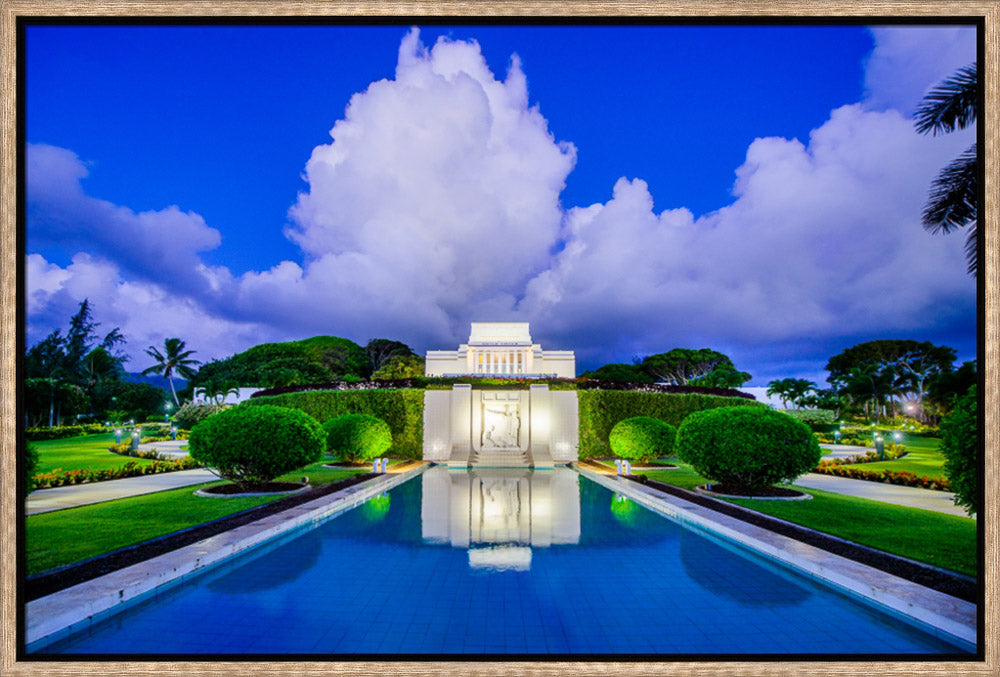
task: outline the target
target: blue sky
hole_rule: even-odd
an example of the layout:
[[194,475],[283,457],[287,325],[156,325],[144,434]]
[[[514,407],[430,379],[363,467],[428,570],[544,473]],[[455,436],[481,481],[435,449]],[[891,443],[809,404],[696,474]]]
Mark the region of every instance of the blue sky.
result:
[[928,87],[975,58],[974,31],[952,26],[548,26],[30,26],[26,41],[28,174],[27,287],[29,345],[66,320],[83,297],[91,298],[102,326],[123,328],[136,370],[146,366],[142,348],[178,335],[204,359],[220,358],[261,342],[330,334],[363,342],[386,335],[422,351],[464,342],[470,320],[530,320],[536,342],[577,351],[579,369],[678,347],[711,347],[725,351],[761,385],[782,375],[822,379],[826,358],[853,344],[876,338],[913,338],[953,346],[965,360],[975,357],[975,283],[964,272],[961,236],[933,236],[920,229],[919,214],[933,174],[973,140],[969,132],[930,139],[912,132],[912,110]]

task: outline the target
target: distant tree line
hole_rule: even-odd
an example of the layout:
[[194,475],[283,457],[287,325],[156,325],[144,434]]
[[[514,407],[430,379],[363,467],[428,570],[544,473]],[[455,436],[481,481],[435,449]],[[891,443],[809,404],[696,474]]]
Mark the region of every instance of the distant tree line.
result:
[[[773,380],[768,385],[768,395],[777,396],[785,407],[829,409],[839,416],[843,413],[856,413],[874,420],[905,414],[926,423],[936,423],[977,380],[977,367],[975,361],[966,362],[955,368],[956,352],[951,348],[926,342],[893,339],[870,341],[853,346],[830,358],[826,365],[830,387],[824,389],[808,379],[788,378]],[[697,350],[676,348],[670,351],[633,359],[632,363],[612,363],[581,373],[582,377],[609,382],[654,383],[738,388],[751,379],[750,373],[737,370],[729,356],[708,348]]]

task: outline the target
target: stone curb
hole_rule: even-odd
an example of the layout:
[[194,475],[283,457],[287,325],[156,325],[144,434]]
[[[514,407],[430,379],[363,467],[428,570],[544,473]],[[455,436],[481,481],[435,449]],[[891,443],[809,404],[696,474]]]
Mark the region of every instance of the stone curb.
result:
[[708,488],[710,485],[700,485],[695,488],[696,492],[702,495],[719,498],[728,498],[746,500],[779,501],[798,501],[811,500],[813,496],[805,492],[798,492],[802,495],[796,496],[748,496],[724,494],[713,491]]

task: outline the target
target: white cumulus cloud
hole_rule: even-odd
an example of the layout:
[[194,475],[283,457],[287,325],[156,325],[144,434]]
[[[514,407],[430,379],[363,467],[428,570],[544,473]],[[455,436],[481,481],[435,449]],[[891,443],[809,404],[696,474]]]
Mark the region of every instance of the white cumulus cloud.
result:
[[[971,142],[971,131],[934,138],[916,135],[909,117],[914,100],[965,58],[971,39],[958,28],[938,44],[918,28],[875,28],[876,47],[868,62],[865,99],[833,110],[805,139],[755,139],[735,173],[732,203],[696,220],[687,208],[655,212],[649,187],[642,177],[621,177],[607,202],[562,209],[559,198],[577,151],[553,137],[539,108],[529,104],[527,80],[515,55],[503,80],[492,74],[475,42],[440,40],[428,49],[415,29],[402,40],[396,74],[355,95],[331,131],[332,142],[314,148],[302,175],[308,186],[291,207],[286,234],[302,249],[302,258],[238,276],[204,263],[200,255],[220,245],[220,235],[198,215],[175,207],[141,213],[89,196],[81,185],[88,167],[70,150],[34,145],[28,152],[28,335],[36,340],[51,327],[63,326],[81,299],[90,298],[104,327],[122,326],[135,351],[178,335],[204,359],[224,356],[258,343],[334,333],[362,343],[374,337],[398,338],[419,349],[449,347],[462,340],[471,320],[522,320],[548,348],[576,348],[579,362],[597,364],[677,347],[712,347],[747,360],[772,359],[814,371],[832,337],[902,334],[974,319],[975,281],[965,274],[962,236],[929,235],[920,225],[920,213],[933,175]],[[31,251],[48,243],[78,252],[65,268]],[[903,61],[916,53],[911,83]],[[778,355],[776,346],[794,346],[794,354]]]
[[[528,279],[546,266],[550,249],[556,244],[562,215],[558,198],[575,160],[574,147],[554,140],[538,108],[529,106],[526,79],[515,55],[504,80],[498,80],[490,71],[476,43],[441,39],[430,49],[424,48],[415,29],[401,43],[395,79],[377,81],[352,98],[345,115],[331,130],[332,143],[315,148],[305,168],[310,191],[301,194],[290,212],[295,225],[287,231],[310,258],[301,283],[313,293],[329,292],[333,302],[365,317],[386,303],[429,313],[438,310],[450,317],[465,315],[476,302],[508,304]],[[354,301],[359,297],[374,306],[368,310]]]
[[871,28],[876,43],[866,65],[865,82],[867,97],[866,104],[874,108],[894,108],[908,115],[912,114],[925,94],[942,80],[950,76],[958,69],[976,61],[975,28],[959,26],[883,26]]

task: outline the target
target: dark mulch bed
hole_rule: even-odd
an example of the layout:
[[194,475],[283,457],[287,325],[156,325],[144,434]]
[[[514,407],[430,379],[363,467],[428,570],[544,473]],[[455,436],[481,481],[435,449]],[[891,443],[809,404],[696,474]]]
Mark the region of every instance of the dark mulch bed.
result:
[[729,488],[720,484],[708,484],[704,488],[714,493],[728,495],[743,498],[794,498],[804,496],[804,492],[782,487],[770,486],[752,490],[744,490],[737,488]]
[[33,600],[111,572],[191,544],[204,539],[277,513],[359,483],[377,475],[373,473],[363,473],[260,506],[209,522],[144,541],[78,562],[37,574],[26,579],[25,587],[26,601]]
[[226,484],[213,486],[202,490],[205,493],[221,495],[237,495],[247,493],[276,493],[300,490],[303,484],[292,482],[271,482],[266,484],[257,485],[247,488],[243,488],[236,484]]
[[765,515],[746,508],[647,478],[643,475],[629,477],[661,492],[680,498],[765,529],[769,530],[886,572],[969,602],[976,603],[979,597],[977,583],[975,579],[842,539]]

